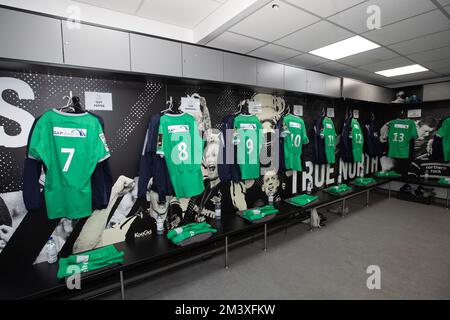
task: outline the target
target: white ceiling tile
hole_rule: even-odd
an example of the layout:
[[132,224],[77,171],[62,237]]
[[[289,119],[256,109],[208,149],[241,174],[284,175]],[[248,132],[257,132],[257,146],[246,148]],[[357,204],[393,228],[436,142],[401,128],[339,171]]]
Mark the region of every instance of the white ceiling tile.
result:
[[308,52],[322,47],[354,36],[354,34],[349,32],[326,21],[321,21],[319,22],[276,41],[278,44],[304,52]]
[[277,2],[280,8],[276,10],[272,9],[273,2],[271,2],[249,16],[245,18],[230,29],[231,31],[266,41],[271,42],[299,29],[307,26],[319,20],[320,19],[286,3],[281,3]]
[[332,0],[286,0],[290,3],[308,11],[318,15],[322,17],[327,17],[336,13],[342,11],[367,0],[338,0],[340,1]]
[[140,4],[141,4],[142,0],[130,0],[126,1],[120,0],[75,0],[76,2],[80,2],[90,4],[90,5],[98,7],[112,10],[126,13],[131,14],[135,14],[137,9],[138,9]]
[[307,68],[308,67],[309,67],[327,62],[329,60],[313,55],[306,53],[300,55],[284,61],[284,63]]
[[373,72],[385,70],[395,68],[406,66],[414,64],[414,63],[407,59],[403,57],[399,57],[397,58],[396,58],[377,63],[361,66],[358,68],[365,70],[371,71]]
[[326,63],[310,67],[310,69],[323,72],[336,74],[343,70],[348,69],[349,69],[349,66],[344,65],[334,61],[332,61]]
[[240,35],[229,32],[225,32],[217,37],[213,40],[208,43],[207,46],[240,53],[246,53],[264,45],[265,42],[250,38]]
[[270,60],[275,61],[280,61],[285,60],[291,58],[300,54],[298,51],[272,44],[267,44],[269,45],[264,46],[253,51],[248,53],[249,55]]
[[394,77],[392,77],[401,82],[408,81],[413,81],[430,79],[438,77],[440,77],[440,75],[430,71],[426,71],[424,72],[416,73],[412,74]]
[[361,33],[369,31],[369,27],[367,26],[367,22],[371,16],[367,12],[368,7],[371,5],[375,5],[380,8],[381,16],[381,27],[385,26],[394,22],[404,19],[432,10],[437,9],[431,1],[425,0],[371,0],[349,9],[334,16],[329,18],[329,20],[334,22],[351,30],[358,33]]
[[449,29],[450,27],[450,21],[440,10],[437,10],[404,20],[377,30],[371,31],[364,34],[364,37],[383,45],[387,45],[402,41],[437,32]]
[[399,55],[387,49],[383,48],[378,48],[373,50],[372,50],[358,54],[347,57],[337,60],[338,62],[346,64],[353,66],[358,66],[376,63],[397,57]]
[[425,67],[431,69],[431,70],[436,72],[441,73],[441,70],[450,68],[450,58],[446,58],[446,59],[435,61],[426,62],[422,64]]
[[448,47],[445,47],[433,50],[426,51],[418,53],[408,56],[410,59],[420,64],[421,63],[432,61],[441,60],[450,57],[450,46],[446,46]]
[[405,55],[412,54],[426,50],[436,49],[450,44],[450,30],[440,32],[424,36],[419,38],[406,41],[391,45],[388,47],[400,53]]
[[141,0],[129,0],[125,1],[121,0],[75,0],[76,2],[80,2],[95,6],[112,10],[130,14],[135,14],[138,8],[141,3]]
[[204,19],[222,5],[221,3],[210,0],[185,0],[181,1],[177,0],[144,0],[144,2],[137,13],[138,16],[163,22],[187,28],[193,28]]
[[358,80],[376,84],[383,85],[397,83],[398,81],[394,79],[383,77],[367,71],[355,68],[349,68],[351,69],[347,69],[340,72],[341,76],[356,79]]

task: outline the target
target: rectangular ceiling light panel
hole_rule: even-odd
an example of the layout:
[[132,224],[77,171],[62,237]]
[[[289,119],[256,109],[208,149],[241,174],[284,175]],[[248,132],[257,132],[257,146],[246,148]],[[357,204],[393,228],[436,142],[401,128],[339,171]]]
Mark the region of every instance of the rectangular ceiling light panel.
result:
[[377,74],[379,74],[386,77],[392,77],[409,74],[427,71],[429,70],[420,65],[416,64],[415,65],[411,65],[402,67],[384,70],[375,72]]
[[332,60],[336,60],[353,55],[375,49],[381,47],[375,43],[364,38],[359,36],[355,36],[350,38],[343,40],[327,46],[311,51],[309,53],[328,59]]

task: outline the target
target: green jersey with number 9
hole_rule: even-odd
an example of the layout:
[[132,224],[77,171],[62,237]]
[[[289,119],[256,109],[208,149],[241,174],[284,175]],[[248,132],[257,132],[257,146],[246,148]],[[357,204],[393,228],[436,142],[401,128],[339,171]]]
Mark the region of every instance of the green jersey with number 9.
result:
[[286,130],[288,133],[284,139],[284,156],[285,168],[293,170],[302,171],[301,159],[302,149],[302,144],[306,144],[310,141],[307,136],[305,125],[303,119],[291,114],[287,114],[283,119],[283,126],[282,130]]
[[187,198],[201,194],[204,190],[203,177],[201,169],[201,165],[203,153],[203,141],[200,136],[197,123],[195,119],[192,115],[185,113],[180,114],[166,114],[161,117],[158,135],[157,154],[164,156],[173,187],[177,198]]
[[363,152],[364,140],[363,133],[360,126],[359,122],[354,118],[352,118],[351,123],[352,146],[353,157],[355,162],[361,162],[363,159]]
[[389,146],[388,157],[395,158],[405,159],[409,158],[410,140],[416,138],[418,135],[416,125],[414,121],[410,119],[397,119],[391,121],[388,126],[388,140]]
[[327,161],[330,164],[334,164],[335,162],[336,137],[337,137],[333,121],[328,117],[324,117],[323,121],[322,122],[322,126],[323,128],[321,134],[322,134],[324,139],[325,139],[325,153]]
[[76,114],[66,113],[53,109],[44,113],[35,124],[28,144],[28,157],[34,159],[42,161],[46,169],[46,174],[44,190],[45,200],[49,219],[65,218],[76,219],[82,218],[92,214],[92,201],[91,176],[97,164],[110,156],[109,151],[100,122],[94,115],[87,113]]
[[256,179],[260,177],[260,153],[264,139],[262,126],[258,118],[254,115],[237,115],[234,121],[234,127],[238,143],[237,148],[237,161],[239,165],[241,173],[241,177],[243,180],[248,179]]

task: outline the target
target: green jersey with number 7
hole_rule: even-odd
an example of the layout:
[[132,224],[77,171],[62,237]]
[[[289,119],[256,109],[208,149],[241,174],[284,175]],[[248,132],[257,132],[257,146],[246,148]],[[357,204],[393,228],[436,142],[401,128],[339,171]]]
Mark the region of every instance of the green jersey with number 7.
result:
[[185,113],[180,114],[166,114],[161,117],[158,134],[157,149],[157,154],[164,156],[168,169],[171,181],[177,198],[187,198],[201,194],[204,190],[203,176],[201,166],[203,151],[203,141],[200,136],[197,123],[195,119],[192,115]]
[[416,125],[414,121],[410,119],[397,119],[391,121],[388,126],[388,140],[389,146],[388,157],[395,158],[405,159],[409,158],[410,142],[411,139],[417,138],[418,135]]
[[110,154],[100,122],[95,116],[86,112],[78,114],[66,113],[53,109],[44,113],[35,124],[29,140],[28,151],[28,157],[34,159],[42,161],[46,169],[46,174],[44,190],[48,219],[66,218],[75,219],[86,217],[92,214],[92,201],[91,176],[97,164],[108,158]]

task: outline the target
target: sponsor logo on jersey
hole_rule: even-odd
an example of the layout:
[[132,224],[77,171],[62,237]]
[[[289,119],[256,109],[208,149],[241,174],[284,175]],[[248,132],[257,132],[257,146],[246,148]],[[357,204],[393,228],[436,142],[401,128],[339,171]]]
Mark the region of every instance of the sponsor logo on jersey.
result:
[[242,123],[240,125],[240,129],[252,130],[256,130],[256,124]]
[[359,129],[359,125],[358,124],[354,124],[354,128],[357,129]]
[[326,126],[326,128],[331,129],[333,128],[332,125],[327,123]]
[[80,255],[76,256],[76,263],[87,263],[89,260],[89,255]]
[[134,234],[134,238],[140,238],[152,235],[152,230],[146,230],[142,232],[137,232]]
[[299,123],[294,122],[290,122],[289,126],[291,127],[300,129],[301,128],[301,124]]
[[75,128],[74,128],[73,128],[53,127],[53,136],[68,137],[82,138],[86,138],[87,134],[87,129]]
[[168,127],[168,132],[171,133],[182,133],[189,132],[189,125],[171,125],[169,126]]
[[405,124],[395,124],[394,127],[397,128],[404,129],[408,129],[409,127],[409,125]]
[[99,136],[100,138],[103,143],[104,147],[107,152],[109,152],[109,148],[106,141],[105,137],[103,133],[100,133]]

